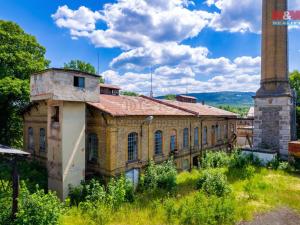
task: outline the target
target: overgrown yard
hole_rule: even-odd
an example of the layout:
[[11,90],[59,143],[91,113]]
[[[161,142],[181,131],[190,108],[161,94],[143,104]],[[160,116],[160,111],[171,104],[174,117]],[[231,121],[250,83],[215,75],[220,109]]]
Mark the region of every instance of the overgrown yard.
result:
[[[275,170],[251,165],[245,166],[227,166],[220,164],[222,165],[210,165],[203,169],[199,170],[194,169],[192,172],[183,172],[177,175],[177,185],[174,191],[169,192],[164,189],[149,190],[142,193],[138,193],[134,202],[121,205],[120,208],[109,211],[101,215],[83,211],[76,207],[72,207],[66,214],[62,216],[62,223],[67,225],[76,224],[99,224],[103,223],[114,224],[191,224],[234,224],[240,221],[251,220],[255,214],[269,211],[278,207],[288,207],[295,210],[300,214],[300,176],[295,173],[288,173],[281,169]],[[228,190],[223,194],[210,193],[208,186],[208,190],[196,189],[198,181],[205,173],[214,174],[224,174],[225,178],[228,182]],[[209,184],[217,190],[222,189],[222,185],[217,179]],[[210,168],[220,166],[222,168]]]
[[[289,208],[300,214],[300,175],[286,163],[275,162],[267,167],[259,166],[259,162],[255,158],[243,157],[239,154],[228,156],[224,153],[211,153],[203,160],[201,169],[195,169],[190,172],[177,173],[171,161],[160,165],[151,164],[147,169],[142,177],[137,191],[133,192],[132,187],[124,177],[111,181],[106,187],[99,182],[95,180],[71,189],[70,198],[63,204],[57,203],[51,194],[44,194],[40,192],[31,195],[25,194],[27,200],[21,199],[20,203],[21,212],[17,218],[17,224],[61,224],[68,225],[125,224],[160,224],[237,224],[241,221],[251,220],[255,215],[281,207]],[[2,205],[3,200],[0,204],[1,209],[8,209]],[[0,217],[4,215],[0,213]]]

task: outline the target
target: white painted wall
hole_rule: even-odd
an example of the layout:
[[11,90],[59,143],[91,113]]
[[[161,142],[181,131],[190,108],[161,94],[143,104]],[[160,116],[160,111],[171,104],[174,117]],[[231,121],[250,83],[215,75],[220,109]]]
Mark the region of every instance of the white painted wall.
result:
[[62,182],[63,194],[62,198],[64,199],[68,196],[69,185],[75,186],[79,185],[81,181],[85,179],[85,123],[85,112],[86,108],[85,103],[71,102],[63,102],[62,123],[62,176],[63,180]]

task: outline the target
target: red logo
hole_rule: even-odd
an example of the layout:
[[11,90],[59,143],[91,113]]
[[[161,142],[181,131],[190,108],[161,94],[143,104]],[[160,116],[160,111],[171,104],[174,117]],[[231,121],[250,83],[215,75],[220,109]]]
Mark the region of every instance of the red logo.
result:
[[280,21],[284,20],[286,21],[289,20],[300,20],[300,10],[296,10],[298,11],[273,11],[272,15],[272,19],[275,20],[282,20]]

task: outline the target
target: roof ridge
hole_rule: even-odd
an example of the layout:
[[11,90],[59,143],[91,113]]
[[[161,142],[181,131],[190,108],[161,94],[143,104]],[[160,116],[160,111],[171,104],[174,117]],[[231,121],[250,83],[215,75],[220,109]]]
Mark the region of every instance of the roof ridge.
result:
[[177,109],[193,114],[197,116],[200,115],[197,112],[183,108],[184,107],[177,106],[170,103],[165,102],[158,99],[153,98],[143,95],[138,96],[146,99],[147,99],[151,101],[153,101],[157,103],[171,107]]

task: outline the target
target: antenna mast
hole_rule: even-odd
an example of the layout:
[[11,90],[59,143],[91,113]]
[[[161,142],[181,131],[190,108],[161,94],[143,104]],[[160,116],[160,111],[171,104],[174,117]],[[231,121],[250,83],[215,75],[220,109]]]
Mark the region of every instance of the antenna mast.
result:
[[151,84],[150,97],[153,98],[153,84],[152,71],[152,66],[150,66],[150,70],[151,80]]
[[97,52],[97,74],[100,75],[99,66],[99,52]]

